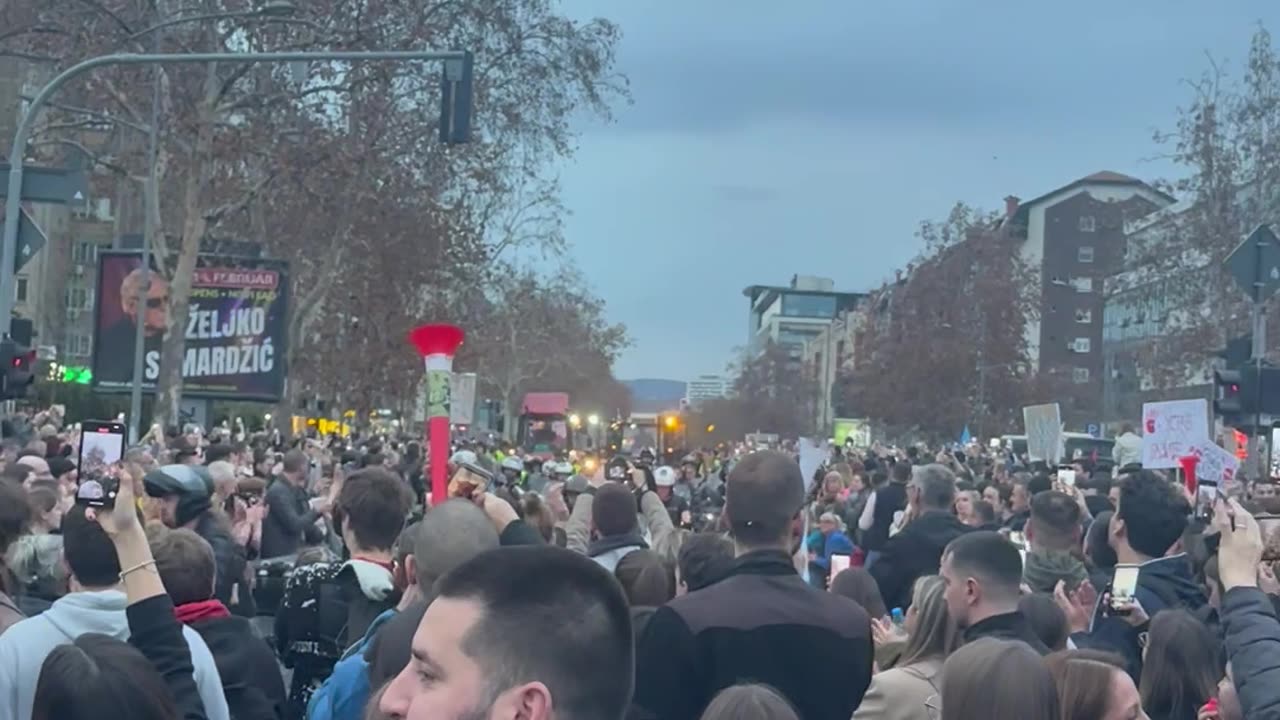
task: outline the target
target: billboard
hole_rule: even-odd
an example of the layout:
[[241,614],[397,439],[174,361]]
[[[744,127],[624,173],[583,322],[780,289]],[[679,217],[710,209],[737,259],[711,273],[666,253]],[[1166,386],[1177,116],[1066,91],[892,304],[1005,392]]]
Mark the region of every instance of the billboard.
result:
[[[185,333],[186,343],[182,369],[185,397],[277,401],[284,390],[288,286],[287,264],[282,261],[249,258],[201,255],[195,268],[188,317],[174,324],[173,331]],[[161,345],[168,322],[169,283],[154,273],[145,306],[140,313],[137,295],[142,280],[141,255],[131,252],[102,252],[99,257],[95,314],[92,374],[94,389],[104,392],[128,392],[131,388],[136,327],[140,314],[144,325],[143,390],[154,391],[160,370]]]

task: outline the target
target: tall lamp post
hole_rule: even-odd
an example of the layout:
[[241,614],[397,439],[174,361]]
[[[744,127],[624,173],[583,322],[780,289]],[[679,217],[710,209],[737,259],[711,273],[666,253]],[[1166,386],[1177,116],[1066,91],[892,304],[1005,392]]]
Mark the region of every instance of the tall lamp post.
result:
[[[9,336],[14,300],[14,268],[26,147],[40,111],[56,92],[71,79],[100,67],[172,64],[241,63],[304,63],[328,61],[364,62],[377,61],[440,61],[444,63],[442,90],[441,137],[445,142],[463,143],[469,141],[471,117],[471,86],[473,55],[468,51],[419,51],[326,51],[300,52],[138,54],[130,53],[111,54],[87,59],[61,72],[39,90],[18,125],[10,153],[10,165],[0,259],[0,330],[5,338]],[[144,32],[196,18],[186,17],[162,23]],[[136,437],[139,410],[130,419]],[[140,394],[140,376],[135,374],[134,392]],[[140,369],[140,362],[135,357],[135,373]],[[148,208],[147,224],[154,220]]]

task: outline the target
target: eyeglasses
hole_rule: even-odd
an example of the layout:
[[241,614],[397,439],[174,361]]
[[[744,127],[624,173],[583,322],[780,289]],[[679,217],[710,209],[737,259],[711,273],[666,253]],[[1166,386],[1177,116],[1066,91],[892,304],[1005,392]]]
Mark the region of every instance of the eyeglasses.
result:
[[149,309],[161,309],[167,304],[168,298],[166,297],[160,297],[156,298],[147,298],[146,304]]
[[928,712],[928,717],[932,720],[940,720],[941,716],[941,705],[940,696],[935,693],[926,698],[924,705]]

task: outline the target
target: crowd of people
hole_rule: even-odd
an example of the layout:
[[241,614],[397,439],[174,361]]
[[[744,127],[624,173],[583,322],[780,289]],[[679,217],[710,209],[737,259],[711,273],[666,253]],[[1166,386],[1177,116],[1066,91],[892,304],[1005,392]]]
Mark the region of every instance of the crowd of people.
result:
[[[78,432],[49,411],[20,424],[7,424],[0,451],[0,719],[419,720],[694,720],[703,719],[908,720],[1230,720],[1280,718],[1280,588],[1257,516],[1277,509],[1275,488],[1264,479],[1207,506],[1175,478],[1135,465],[1081,458],[1072,466],[1033,464],[979,447],[931,453],[920,447],[839,447],[815,473],[803,472],[792,449],[725,448],[688,453],[674,466],[656,464],[652,452],[616,458],[526,458],[508,448],[462,443],[447,460],[451,497],[430,497],[430,463],[415,440],[388,436],[316,439],[155,428],[102,476],[81,477],[76,465]],[[118,486],[112,504],[80,492],[89,479]]]

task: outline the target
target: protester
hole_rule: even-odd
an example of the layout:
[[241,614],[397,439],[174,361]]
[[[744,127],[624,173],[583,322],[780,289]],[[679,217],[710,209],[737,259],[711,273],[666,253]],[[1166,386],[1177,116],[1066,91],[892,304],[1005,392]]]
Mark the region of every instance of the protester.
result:
[[943,551],[951,541],[972,530],[954,517],[955,475],[940,464],[918,467],[907,487],[911,511],[915,516],[903,530],[888,540],[881,552],[880,560],[868,568],[878,584],[883,598],[890,607],[908,608],[910,604],[912,587],[917,578],[938,573]]
[[212,595],[216,565],[214,552],[207,541],[189,529],[167,530],[160,528],[151,532],[150,544],[160,578],[172,602],[178,620],[197,632],[205,642],[215,661],[231,717],[236,720],[260,718],[269,719],[283,717],[286,695],[282,678],[272,649],[262,638],[258,637],[247,619],[233,616],[224,604]]
[[[5,480],[0,480],[0,559],[5,556],[10,546],[27,528],[31,515],[31,511],[26,492],[20,484]],[[11,576],[4,564],[0,562],[0,635],[25,617],[23,613],[10,595],[16,594],[17,589],[10,586],[9,580]]]
[[1051,652],[1066,649],[1071,630],[1066,614],[1056,601],[1052,594],[1044,593],[1023,594],[1018,603],[1018,610],[1026,619],[1032,631]]
[[757,684],[745,684],[731,687],[720,692],[714,699],[702,715],[700,720],[800,720],[794,707],[783,697],[774,690],[766,686]]
[[867,552],[865,567],[870,569],[878,559],[890,536],[890,529],[897,513],[905,510],[907,502],[907,484],[911,478],[911,465],[906,462],[899,462],[892,467],[890,481],[876,486],[869,494],[857,526],[863,532],[862,545]]
[[1033,592],[1052,593],[1060,580],[1072,591],[1088,579],[1088,571],[1079,556],[1082,534],[1081,509],[1074,497],[1058,491],[1046,491],[1036,495],[1031,499],[1029,519],[1025,527],[1026,539],[1030,546],[1025,559],[1022,579]]
[[1046,660],[1057,687],[1062,720],[1147,720],[1148,716],[1143,710],[1141,699],[1132,679],[1125,671],[1122,658],[1103,652],[1088,650],[1071,650],[1053,653]]
[[323,540],[325,532],[315,525],[318,519],[331,511],[334,496],[309,498],[306,491],[309,461],[303,452],[295,450],[285,454],[281,476],[268,487],[267,496],[268,511],[263,521],[261,546],[263,557],[272,558],[295,554],[301,543],[316,544]]
[[246,551],[232,539],[224,517],[215,510],[213,481],[206,468],[189,465],[165,465],[145,474],[143,481],[147,495],[159,503],[160,518],[166,527],[191,529],[208,543],[213,551],[216,562],[214,597],[225,606],[237,608],[238,614],[252,617],[255,613],[247,570]]
[[878,620],[887,617],[889,613],[875,580],[865,568],[851,567],[835,575],[830,582],[830,591],[848,598],[856,603],[866,611],[872,620]]
[[677,595],[682,595],[711,585],[728,576],[732,570],[734,562],[734,547],[731,541],[718,533],[698,533],[689,537],[682,545],[678,554],[676,569]]
[[470,559],[440,579],[435,595],[413,637],[413,661],[385,688],[378,707],[388,716],[410,720],[504,717],[532,720],[612,720],[625,714],[635,675],[632,632],[626,600],[616,581],[598,564],[575,553],[553,547],[535,546],[492,550]]
[[1139,687],[1143,706],[1153,720],[1195,720],[1199,709],[1213,696],[1224,671],[1218,641],[1204,624],[1185,610],[1173,609],[1159,612],[1150,621]]
[[[30,718],[41,665],[57,646],[91,633],[103,634],[121,641],[129,639],[130,627],[126,612],[127,596],[120,588],[122,569],[110,539],[97,522],[87,516],[85,506],[75,506],[66,515],[63,522],[64,556],[71,573],[71,592],[54,603],[43,613],[10,626],[0,637],[0,720]],[[195,680],[209,720],[227,720],[229,716],[215,662],[203,640],[192,630],[184,627],[183,634],[189,647]]]
[[860,553],[846,534],[839,516],[833,512],[826,512],[818,517],[818,527],[811,533],[806,541],[809,553],[809,583],[815,587],[822,589],[827,589],[834,555],[846,555],[852,560],[855,553],[860,556],[857,564],[861,564]]
[[673,598],[675,581],[673,571],[651,550],[638,550],[622,558],[613,572],[622,587],[632,610],[632,623],[637,640],[643,633],[649,620],[657,608]]
[[1008,530],[1015,532],[1024,532],[1026,524],[1030,517],[1030,503],[1035,492],[1031,486],[1035,478],[1017,477],[1013,482],[1008,505],[1008,516],[1004,522],[1004,527]]
[[940,573],[946,585],[946,597],[949,613],[961,630],[964,643],[971,643],[980,638],[988,637],[1024,642],[1040,655],[1047,655],[1049,650],[1036,634],[1025,617],[1018,609],[1022,571],[1021,559],[1016,547],[998,533],[989,531],[976,531],[957,538],[948,545],[943,556]]
[[[955,647],[957,640],[956,628],[948,613],[945,597],[945,582],[938,576],[927,576],[916,581],[913,600],[905,616],[906,641],[895,665],[874,675],[864,698],[853,716],[853,720],[933,720],[925,703],[940,692],[940,675],[945,659]],[[875,621],[878,639],[891,636],[890,625],[881,620]]]
[[998,640],[988,637],[968,644],[955,652],[945,662],[942,672],[942,693],[925,706],[941,705],[940,720],[1061,720],[1060,702],[1053,677],[1043,660],[1024,642]]
[[803,478],[796,461],[777,451],[760,451],[744,457],[730,472],[726,486],[726,515],[739,557],[730,576],[711,586],[673,600],[654,614],[636,652],[636,705],[639,716],[667,720],[693,720],[701,714],[717,693],[743,677],[775,687],[805,717],[841,718],[853,715],[870,680],[872,665],[870,622],[866,612],[845,598],[810,587],[798,576],[792,558],[805,499]]
[[351,559],[342,562],[316,563],[295,569],[286,586],[284,600],[275,620],[275,643],[286,665],[294,669],[285,718],[301,718],[312,693],[329,674],[345,648],[363,636],[376,617],[396,605],[400,595],[395,585],[392,558],[393,547],[405,523],[411,500],[407,485],[389,472],[377,467],[358,471],[343,482],[333,513],[341,520],[342,538]]

